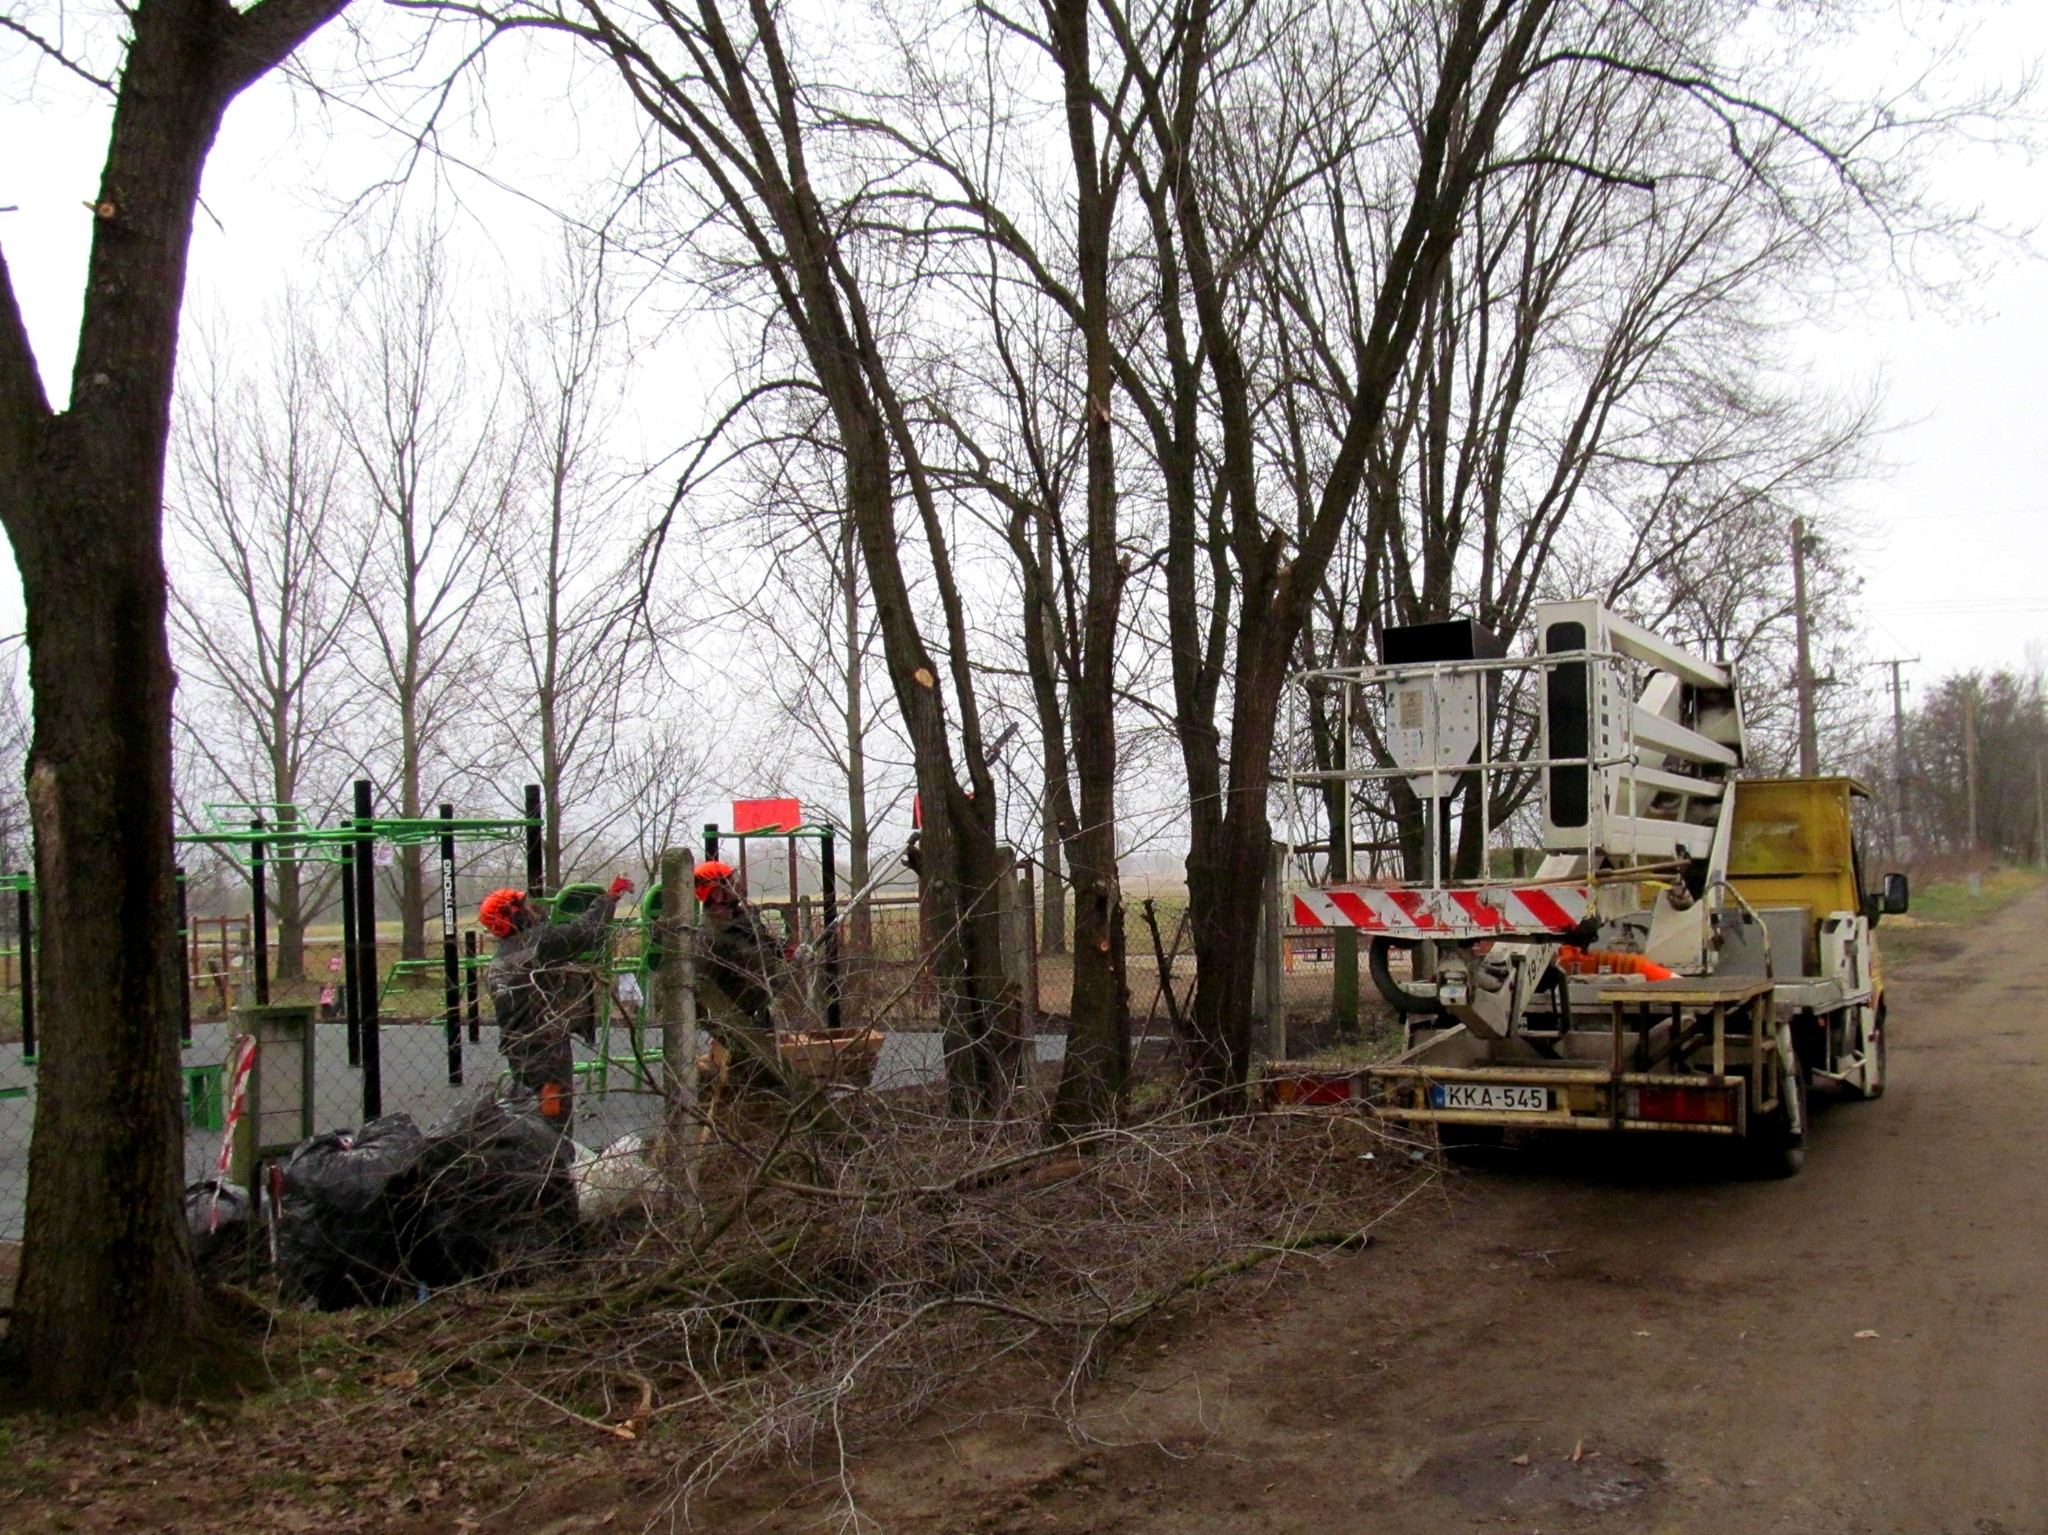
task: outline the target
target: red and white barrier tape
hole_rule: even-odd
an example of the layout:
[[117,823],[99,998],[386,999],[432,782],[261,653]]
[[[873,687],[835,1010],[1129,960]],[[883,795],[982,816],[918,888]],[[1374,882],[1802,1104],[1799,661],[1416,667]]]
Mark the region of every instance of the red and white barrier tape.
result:
[[219,1194],[230,1164],[237,1126],[246,1109],[248,1080],[256,1059],[256,1041],[252,1035],[240,1034],[231,1042],[231,1063],[228,1086],[228,1100],[223,1141],[217,1161],[214,1193],[209,1212],[209,1230],[217,1228]]
[[1292,915],[1295,926],[1315,928],[1348,928],[1391,936],[1456,938],[1566,932],[1581,923],[1593,907],[1593,890],[1587,885],[1548,885],[1531,887],[1492,887],[1435,891],[1395,887],[1363,887],[1304,890],[1295,894]]

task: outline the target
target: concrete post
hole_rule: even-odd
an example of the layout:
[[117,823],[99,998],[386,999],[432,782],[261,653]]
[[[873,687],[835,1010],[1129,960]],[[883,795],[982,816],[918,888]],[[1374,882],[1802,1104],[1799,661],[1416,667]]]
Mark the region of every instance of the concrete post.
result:
[[[687,848],[665,848],[659,861],[663,901],[655,933],[663,954],[660,966],[650,977],[662,1039],[668,1126],[680,1146],[694,1147],[699,1090],[697,1063],[699,1053],[694,941],[697,918],[693,865]],[[684,1157],[685,1174],[694,1188],[695,1158]]]

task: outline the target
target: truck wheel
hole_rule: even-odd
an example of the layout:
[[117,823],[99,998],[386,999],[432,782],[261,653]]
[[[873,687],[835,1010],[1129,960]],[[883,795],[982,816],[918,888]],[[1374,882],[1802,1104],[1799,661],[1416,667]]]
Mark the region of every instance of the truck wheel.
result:
[[1844,1084],[1846,1095],[1859,1100],[1870,1101],[1883,1097],[1886,1088],[1887,1060],[1886,1040],[1888,1035],[1885,1006],[1881,1002],[1875,1011],[1870,1044],[1871,1063],[1860,1084]]
[[[1802,1170],[1805,1161],[1808,1100],[1804,1071],[1795,1064],[1790,1074],[1780,1080],[1778,1108],[1752,1122],[1748,1137],[1749,1162],[1755,1175],[1762,1178],[1780,1179],[1794,1176]],[[1796,1101],[1799,1131],[1794,1133],[1788,1107]]]

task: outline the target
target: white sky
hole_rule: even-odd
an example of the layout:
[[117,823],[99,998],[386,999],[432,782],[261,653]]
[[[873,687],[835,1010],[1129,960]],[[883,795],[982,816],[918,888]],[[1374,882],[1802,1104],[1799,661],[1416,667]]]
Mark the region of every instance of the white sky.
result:
[[[2048,264],[2009,247],[1959,304],[1912,306],[1880,294],[1859,313],[1801,338],[1818,372],[1850,386],[1882,379],[1885,416],[1897,425],[1884,442],[1885,469],[1851,498],[1870,539],[1857,558],[1866,578],[1869,655],[1921,658],[1908,675],[1926,680],[1956,668],[2024,665],[2029,647],[2048,644],[2048,344]],[[390,169],[395,151],[361,116],[272,79],[232,107],[209,168],[191,268],[192,295],[229,307],[259,306],[333,234],[335,206]],[[0,69],[0,207],[0,235],[52,393],[61,397],[75,331],[93,194],[105,145],[106,111],[46,69],[31,83],[20,69]],[[494,109],[492,170],[557,197],[573,181],[589,114],[564,111],[557,70],[523,80],[516,58],[493,65]],[[2006,228],[2048,227],[2048,165],[1966,155],[1942,169],[1935,191],[1971,203]],[[460,182],[480,266],[536,271],[554,244],[544,213],[471,177]],[[1934,6],[1937,25],[1959,15],[1980,29],[1961,63],[2009,77],[2016,60],[2048,56],[2048,6],[2022,5]],[[687,432],[696,422],[703,388],[682,348],[660,350],[638,395],[650,440],[660,440],[665,422]],[[0,625],[18,629],[19,597],[11,567],[0,567]],[[338,35],[320,44],[335,69],[347,45]],[[1862,51],[1881,58],[1888,44],[1871,37]]]

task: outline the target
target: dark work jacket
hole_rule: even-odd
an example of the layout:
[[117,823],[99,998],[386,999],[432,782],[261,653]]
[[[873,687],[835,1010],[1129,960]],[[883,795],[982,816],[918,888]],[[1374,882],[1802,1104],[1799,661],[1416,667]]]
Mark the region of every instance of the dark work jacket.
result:
[[749,903],[741,901],[722,913],[708,906],[704,910],[697,940],[700,963],[757,1030],[772,1031],[772,993],[783,969],[781,946]]
[[580,961],[584,955],[601,952],[617,900],[609,895],[598,898],[583,914],[564,924],[536,923],[501,939],[486,972],[486,982],[502,1037],[508,1043],[540,1033],[567,1032],[574,1022],[578,1002],[588,991]]

